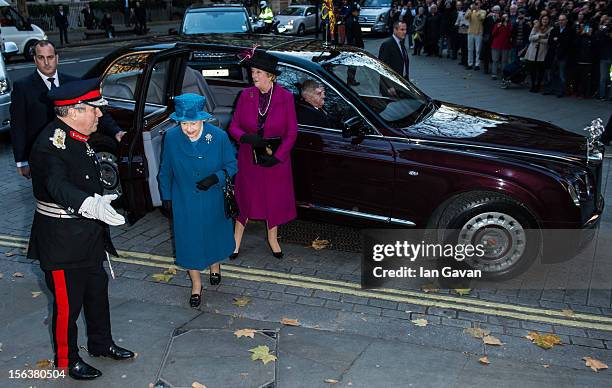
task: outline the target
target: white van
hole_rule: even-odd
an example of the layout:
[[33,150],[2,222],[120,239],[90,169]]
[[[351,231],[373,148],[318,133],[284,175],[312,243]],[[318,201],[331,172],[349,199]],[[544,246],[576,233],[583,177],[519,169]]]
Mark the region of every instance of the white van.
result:
[[10,111],[12,84],[7,73],[3,58],[5,55],[10,56],[8,55],[16,54],[18,49],[15,43],[11,42],[2,42],[0,45],[1,56],[0,54],[0,133],[10,129]]
[[35,25],[31,24],[8,3],[4,0],[0,0],[0,29],[2,38],[6,41],[14,42],[18,48],[18,54],[23,54],[26,60],[31,60],[30,48],[37,40],[47,39],[47,36],[42,29]]

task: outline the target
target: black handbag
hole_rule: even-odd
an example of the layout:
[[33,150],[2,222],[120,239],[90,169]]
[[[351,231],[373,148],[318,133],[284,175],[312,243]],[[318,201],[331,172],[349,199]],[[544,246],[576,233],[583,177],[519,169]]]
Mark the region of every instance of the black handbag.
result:
[[225,175],[225,185],[223,189],[224,201],[224,205],[225,215],[227,219],[239,217],[240,213],[239,208],[235,196],[234,185],[229,176],[226,169],[222,169]]

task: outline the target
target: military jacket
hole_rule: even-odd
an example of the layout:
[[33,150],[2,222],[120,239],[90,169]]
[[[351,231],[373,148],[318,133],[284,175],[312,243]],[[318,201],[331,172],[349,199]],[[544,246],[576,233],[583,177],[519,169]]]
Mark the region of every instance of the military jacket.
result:
[[83,268],[99,265],[106,257],[106,252],[117,255],[110,238],[109,227],[101,221],[82,217],[78,212],[84,200],[88,197],[103,193],[103,187],[100,166],[94,151],[87,142],[88,138],[73,129],[57,118],[44,128],[33,145],[30,161],[33,190],[37,205],[32,227],[28,257],[39,260],[43,270]]

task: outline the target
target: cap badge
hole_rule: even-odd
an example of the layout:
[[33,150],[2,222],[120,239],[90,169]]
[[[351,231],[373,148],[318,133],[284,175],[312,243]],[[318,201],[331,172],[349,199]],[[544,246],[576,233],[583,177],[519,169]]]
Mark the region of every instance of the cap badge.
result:
[[65,143],[66,133],[66,132],[59,128],[57,128],[54,133],[53,138],[49,139],[52,140],[52,144],[56,147],[60,149],[66,149]]

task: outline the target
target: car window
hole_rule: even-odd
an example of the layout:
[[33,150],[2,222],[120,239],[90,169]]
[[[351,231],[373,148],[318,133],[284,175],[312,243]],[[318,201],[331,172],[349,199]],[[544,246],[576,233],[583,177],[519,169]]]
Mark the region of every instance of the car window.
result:
[[396,128],[404,128],[413,124],[427,104],[427,98],[410,83],[406,81],[387,66],[374,57],[362,52],[342,52],[324,63],[323,67],[358,94],[361,100],[372,109],[390,126]]
[[222,33],[241,33],[248,32],[248,21],[246,15],[243,11],[235,12],[231,12],[216,10],[211,10],[204,12],[190,12],[186,13],[184,18],[182,32],[184,34]]
[[[316,77],[308,73],[292,67],[283,65],[279,65],[279,69],[281,73],[276,82],[291,92],[294,96],[296,104],[305,103],[301,98],[301,87],[306,80],[315,80],[324,86],[325,94],[325,100],[323,110],[327,115],[331,129],[342,129],[342,122],[352,117],[359,115],[352,106],[347,103],[345,99],[341,96],[333,89]],[[298,116],[298,123],[304,125],[306,119]]]
[[165,106],[166,104],[166,91],[168,76],[168,70],[170,65],[171,57],[169,59],[156,63],[152,70],[151,77],[148,84],[146,103]]
[[138,53],[140,54],[127,55],[120,58],[111,65],[106,72],[101,83],[102,93],[104,97],[117,99],[134,101],[135,97],[136,85],[138,77],[143,71],[150,53]]
[[315,13],[315,9],[314,7],[310,7],[308,8],[307,9],[305,16],[306,14],[306,16],[313,15]]
[[300,16],[303,14],[303,10],[305,10],[301,7],[290,7],[283,9],[280,13],[280,15],[287,16]]
[[391,0],[365,0],[363,4],[363,7],[390,7],[391,5]]
[[0,25],[4,27],[13,26],[20,30],[24,29],[23,21],[19,14],[13,9],[10,7],[6,6],[0,8]]

